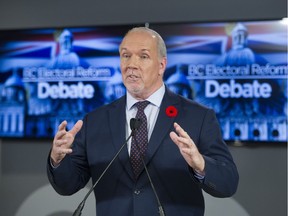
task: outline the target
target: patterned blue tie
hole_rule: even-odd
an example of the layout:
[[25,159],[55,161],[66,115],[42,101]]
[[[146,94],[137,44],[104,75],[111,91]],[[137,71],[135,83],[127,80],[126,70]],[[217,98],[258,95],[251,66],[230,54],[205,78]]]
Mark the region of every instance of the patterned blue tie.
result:
[[131,149],[130,154],[131,164],[135,175],[135,179],[137,179],[143,167],[141,156],[142,158],[146,152],[148,143],[148,138],[147,119],[144,110],[146,107],[150,102],[148,101],[140,101],[142,102],[138,102],[135,104],[138,110],[136,116],[136,118],[140,118],[142,123],[139,128],[136,132],[135,136],[132,139]]

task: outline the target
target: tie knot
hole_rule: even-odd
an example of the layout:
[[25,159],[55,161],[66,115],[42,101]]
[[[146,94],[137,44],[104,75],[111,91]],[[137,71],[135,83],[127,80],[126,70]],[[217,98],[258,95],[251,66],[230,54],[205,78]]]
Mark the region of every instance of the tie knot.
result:
[[150,102],[145,100],[146,101],[142,101],[138,102],[135,104],[139,112],[140,110],[143,111]]

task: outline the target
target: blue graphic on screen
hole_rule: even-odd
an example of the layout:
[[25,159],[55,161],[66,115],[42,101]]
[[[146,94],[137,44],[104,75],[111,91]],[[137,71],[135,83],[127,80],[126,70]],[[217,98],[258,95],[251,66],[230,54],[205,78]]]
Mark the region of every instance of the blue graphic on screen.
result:
[[[161,34],[167,45],[168,57],[168,63],[164,78],[166,84],[171,90],[214,109],[216,113],[221,126],[224,139],[228,141],[251,141],[280,142],[287,141],[287,24],[283,25],[280,21],[253,21],[255,22],[182,24],[157,24],[149,26]],[[100,27],[55,29],[13,30],[0,32],[0,137],[15,137],[52,138],[55,133],[60,122],[67,119],[69,128],[79,119],[83,118],[87,112],[106,104],[124,95],[126,90],[123,84],[121,75],[118,48],[124,34],[131,26],[106,26]]]

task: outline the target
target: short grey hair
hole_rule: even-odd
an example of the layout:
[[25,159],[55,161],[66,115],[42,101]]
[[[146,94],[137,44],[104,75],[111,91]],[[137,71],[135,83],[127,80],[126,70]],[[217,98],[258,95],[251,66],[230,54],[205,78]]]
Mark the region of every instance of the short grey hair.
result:
[[156,37],[157,48],[158,50],[159,57],[163,57],[161,58],[167,57],[167,52],[166,45],[163,39],[160,34],[153,30],[147,27],[134,27],[128,31],[124,37],[125,38],[129,33],[134,32],[146,32]]

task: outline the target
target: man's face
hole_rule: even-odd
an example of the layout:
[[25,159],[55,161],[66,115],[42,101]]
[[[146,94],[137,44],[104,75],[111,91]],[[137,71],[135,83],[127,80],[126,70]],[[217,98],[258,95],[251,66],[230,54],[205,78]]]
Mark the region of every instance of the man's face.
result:
[[135,98],[142,99],[146,99],[153,93],[160,88],[163,83],[163,74],[165,70],[166,64],[166,58],[159,57],[156,40],[156,38],[147,32],[141,31],[137,32],[130,32],[123,40],[120,46],[120,63],[122,75],[123,82],[127,89]]

